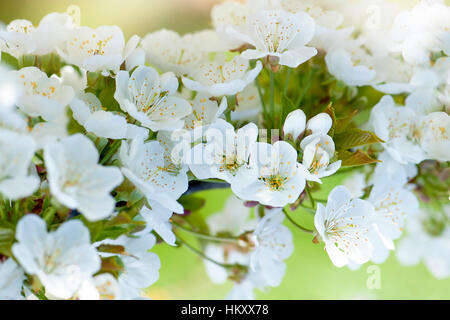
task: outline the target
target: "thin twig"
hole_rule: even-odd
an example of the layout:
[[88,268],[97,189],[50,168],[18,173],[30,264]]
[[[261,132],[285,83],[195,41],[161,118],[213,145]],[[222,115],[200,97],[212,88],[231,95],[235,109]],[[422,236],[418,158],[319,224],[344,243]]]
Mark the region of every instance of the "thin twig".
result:
[[202,252],[189,244],[180,237],[177,235],[176,234],[177,239],[181,245],[185,246],[187,248],[192,252],[196,254],[204,259],[209,261],[215,264],[224,268],[231,268],[235,266],[236,265],[231,264],[227,264],[221,263],[207,256]]
[[211,241],[222,242],[231,242],[235,243],[239,239],[236,237],[223,237],[208,235],[197,232],[187,228],[174,221],[172,221],[173,225],[176,227],[199,238]]
[[301,226],[292,219],[287,212],[286,209],[282,208],[284,209],[282,210],[288,220],[295,226],[302,231],[309,234],[313,235],[314,233],[314,231],[303,227]]

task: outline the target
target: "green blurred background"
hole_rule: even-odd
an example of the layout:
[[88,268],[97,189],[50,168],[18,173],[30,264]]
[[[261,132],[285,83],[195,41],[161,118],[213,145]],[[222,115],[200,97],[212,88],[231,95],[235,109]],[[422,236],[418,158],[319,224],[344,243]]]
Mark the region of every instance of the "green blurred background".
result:
[[[367,269],[371,264],[367,264],[357,271],[334,267],[323,249],[323,245],[316,245],[311,242],[311,236],[303,233],[286,222],[293,232],[295,248],[293,255],[287,260],[287,273],[280,287],[271,289],[264,293],[258,293],[256,297],[264,299],[450,299],[450,279],[440,280],[433,278],[423,264],[416,267],[402,267],[392,254],[385,264],[380,265],[381,289],[368,289],[366,282],[370,276]],[[80,7],[80,24],[95,27],[101,25],[119,25],[127,37],[136,34],[143,36],[147,33],[162,28],[168,28],[184,33],[209,27],[209,11],[212,5],[221,0],[48,0],[0,0],[0,21],[7,23],[16,18],[27,19],[37,24],[44,15],[52,11],[65,12],[72,4]],[[152,299],[223,299],[232,286],[231,282],[221,286],[212,284],[205,273],[204,266],[200,259],[184,248],[174,248],[164,244],[158,244],[154,251],[160,256],[162,264],[159,281],[147,291]],[[205,216],[221,210],[231,193],[225,190],[203,192],[207,201],[205,207],[199,213]],[[292,216],[306,226],[312,227],[313,223],[311,215],[307,212],[299,211]],[[338,175],[324,180],[324,185],[329,187],[321,196],[325,198],[329,190],[343,179],[345,175]],[[417,2],[412,0],[402,0],[411,3]],[[193,243],[195,239],[187,238]]]

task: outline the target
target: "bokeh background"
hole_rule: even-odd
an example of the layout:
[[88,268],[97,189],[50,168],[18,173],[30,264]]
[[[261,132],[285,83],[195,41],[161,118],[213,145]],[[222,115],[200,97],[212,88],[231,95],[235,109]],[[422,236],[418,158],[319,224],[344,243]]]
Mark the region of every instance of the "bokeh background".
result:
[[[450,299],[450,279],[440,280],[434,279],[422,263],[416,267],[402,267],[392,253],[386,263],[380,265],[381,289],[369,289],[367,285],[370,263],[365,265],[358,271],[352,271],[347,268],[337,268],[333,266],[321,245],[316,245],[311,242],[311,236],[303,233],[286,222],[293,232],[295,248],[294,254],[287,260],[287,273],[280,287],[256,294],[258,298],[267,299]],[[222,0],[30,0],[0,0],[0,21],[6,24],[17,18],[27,19],[37,24],[44,15],[52,11],[63,12],[75,4],[80,10],[80,24],[93,27],[104,25],[119,25],[127,37],[136,34],[143,36],[149,32],[162,28],[172,29],[181,33],[185,33],[209,27],[209,11],[212,5]],[[160,256],[162,264],[159,281],[147,291],[152,299],[223,299],[232,286],[231,282],[220,286],[212,284],[205,273],[203,261],[184,248],[174,248],[164,244],[158,244],[154,250]],[[207,200],[206,204],[199,213],[206,216],[222,210],[226,200],[232,194],[227,190],[206,191],[202,194]],[[321,197],[325,198],[330,189],[341,182],[345,175],[337,175],[324,180],[324,185],[329,186],[329,190],[323,190]],[[306,226],[313,227],[313,221],[310,213],[298,211],[294,215],[295,219]],[[404,4],[411,5],[417,1],[411,0],[399,0]],[[194,239],[188,238],[193,243]]]

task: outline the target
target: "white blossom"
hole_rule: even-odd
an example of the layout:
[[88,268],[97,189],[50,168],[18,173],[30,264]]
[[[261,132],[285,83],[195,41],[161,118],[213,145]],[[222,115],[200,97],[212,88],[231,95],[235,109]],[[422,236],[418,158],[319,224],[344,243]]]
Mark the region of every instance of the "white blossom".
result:
[[295,202],[304,189],[306,181],[303,174],[304,170],[299,167],[297,163],[297,154],[295,150],[289,143],[282,141],[277,141],[273,145],[259,142],[255,143],[250,153],[249,167],[242,177],[241,183],[232,185],[233,192],[239,197],[245,200],[257,201],[264,205],[278,207],[282,207],[287,204]]
[[44,150],[44,158],[48,172],[48,176],[51,193],[63,204],[72,209],[76,209],[82,213],[88,220],[94,221],[106,218],[113,213],[115,205],[114,199],[109,193],[122,182],[123,178],[118,168],[114,167],[106,167],[98,164],[99,158],[98,152],[93,142],[81,134],[77,134],[64,139],[59,142],[55,142],[47,146]]
[[303,173],[307,180],[315,181],[321,183],[320,178],[334,174],[340,168],[341,162],[340,160],[330,163],[331,159],[334,157],[335,147],[333,139],[327,135],[332,126],[332,118],[326,113],[320,113],[306,121],[306,116],[301,109],[296,109],[288,114],[282,129],[285,136],[295,141],[299,139],[306,129],[312,134],[305,137],[301,140],[300,146],[303,151],[303,159],[302,163],[299,167],[304,171]]
[[314,223],[318,234],[325,244],[325,249],[334,265],[338,267],[341,267],[353,262],[360,264],[367,262],[372,257],[373,251],[373,245],[370,236],[373,226],[374,207],[370,202],[359,199],[351,199],[351,194],[344,186],[337,186],[330,192],[326,207],[319,203],[317,209],[314,219]]
[[211,99],[205,94],[197,94],[194,100],[190,101],[192,111],[184,120],[184,127],[183,129],[191,133],[192,139],[194,141],[198,140],[203,136],[205,132],[210,126],[215,124],[218,119],[220,118],[227,107],[227,100],[224,96],[221,101],[220,104],[216,101]]
[[258,129],[255,124],[250,123],[235,132],[232,125],[223,120],[219,120],[215,125],[210,127],[205,133],[206,144],[198,144],[192,148],[192,158],[189,166],[191,170],[198,179],[218,178],[226,181],[233,185],[239,185],[244,178],[247,172],[250,153],[251,148],[255,145],[258,134]]
[[225,31],[230,37],[252,45],[256,49],[248,49],[242,53],[242,57],[249,59],[257,59],[266,57],[266,56],[279,58],[279,64],[294,68],[313,57],[317,54],[317,49],[305,45],[313,38],[315,25],[314,21],[307,13],[301,12],[293,14],[283,10],[262,10],[247,18],[245,26],[239,27],[228,26]]
[[5,130],[0,130],[0,193],[8,199],[14,200],[28,196],[34,193],[38,187],[40,182],[39,177],[30,170],[31,162],[36,149],[36,145],[32,138],[27,135]]
[[59,45],[63,42],[68,33],[74,26],[72,19],[67,13],[51,13],[42,18],[38,26],[34,26],[30,21],[22,19],[14,20],[7,25],[5,30],[0,31],[0,46],[1,50],[19,59],[23,55],[33,54],[36,55],[44,55],[54,52]]
[[19,221],[16,231],[16,239],[19,241],[13,245],[12,250],[13,254],[20,264],[25,270],[27,274],[36,275],[44,286],[47,294],[58,298],[65,299],[72,297],[79,288],[84,278],[92,275],[100,269],[100,259],[90,241],[90,235],[88,230],[79,220],[68,221],[64,223],[55,231],[51,232],[47,232],[47,226],[45,221],[36,215],[27,215]]
[[137,136],[131,143],[123,142],[120,151],[120,158],[123,164],[122,171],[125,176],[136,186],[138,190],[144,194],[148,200],[154,201],[176,213],[183,213],[183,208],[176,200],[188,189],[188,181],[185,168],[173,163],[165,152],[165,150],[158,141],[152,141],[144,143],[142,137]]
[[281,209],[273,209],[266,214],[259,222],[252,236],[255,246],[254,250],[251,254],[250,259],[250,266],[251,270],[259,274],[268,286],[279,286],[285,273],[286,267],[284,260],[290,257],[294,249],[292,235],[290,231],[287,227],[282,225],[284,219],[284,215]]
[[[210,230],[211,234],[228,233],[234,236],[240,235],[247,231],[254,229],[257,224],[257,220],[250,217],[250,208],[244,206],[243,201],[232,195],[227,201],[223,210],[208,217],[206,221]],[[227,242],[222,244],[211,243],[206,246],[205,251],[205,255],[221,263],[232,264],[239,264],[245,266],[250,264],[250,253],[244,248]],[[224,283],[228,277],[228,273],[225,268],[205,259],[204,261],[206,272],[212,282],[217,284]]]
[[302,140],[300,145],[303,151],[303,155],[302,166],[306,169],[304,173],[307,180],[315,181],[321,183],[320,178],[332,175],[340,168],[342,161],[338,160],[332,163],[331,160],[334,156],[335,150],[334,140],[328,135],[321,133],[316,133],[308,136]]
[[82,283],[78,291],[74,297],[80,300],[115,300],[119,299],[120,295],[120,289],[119,284],[115,277],[109,273],[102,273],[93,277],[87,277]]
[[235,110],[231,111],[230,115],[231,121],[250,121],[256,123],[258,123],[259,118],[262,111],[262,106],[261,99],[259,95],[258,90],[255,84],[250,84],[241,92],[236,95],[236,102]]
[[376,106],[372,109],[371,116],[371,122],[377,136],[386,141],[383,144],[385,148],[395,160],[403,164],[410,163],[418,163],[425,159],[437,159],[443,161],[450,159],[450,155],[448,151],[450,142],[448,132],[450,117],[444,112],[434,112],[424,116],[420,116],[412,108],[397,106],[391,96],[384,96]]
[[172,130],[179,129],[184,125],[183,118],[191,113],[192,109],[187,101],[174,95],[178,87],[178,82],[175,76],[171,73],[167,73],[160,76],[154,68],[143,66],[139,66],[131,75],[126,71],[120,71],[117,76],[116,81],[116,91],[114,95],[115,99],[119,102],[121,109],[140,122],[144,126],[154,131],[163,130]]
[[24,299],[21,294],[23,282],[25,279],[24,270],[11,258],[9,258],[5,261],[0,263],[0,300],[9,300],[13,299],[18,300]]
[[173,72],[178,76],[185,75],[191,71],[195,70],[200,62],[206,60],[210,52],[222,50],[223,44],[213,30],[206,30],[188,34],[181,36],[174,31],[163,29],[158,31],[148,34],[142,39],[141,44],[146,54],[147,61],[151,64],[161,69],[165,72],[169,71]]
[[137,46],[139,41],[139,37],[135,35],[125,44],[124,36],[121,29],[116,26],[102,26],[95,29],[87,27],[79,27],[75,28],[70,31],[62,44],[58,48],[58,52],[65,61],[91,72],[101,72],[107,76],[110,71],[117,72],[122,64],[130,54],[134,51]]
[[307,129],[313,134],[319,133],[324,134],[328,133],[332,126],[332,120],[330,116],[326,113],[320,113],[306,121],[306,116],[302,109],[296,109],[288,114],[285,120],[283,127],[283,132],[285,136],[290,136],[295,142],[303,132]]
[[211,96],[215,96],[234,95],[244,90],[247,85],[254,81],[262,69],[262,64],[258,60],[254,69],[249,70],[249,64],[248,60],[240,56],[236,56],[230,60],[223,54],[216,54],[214,59],[211,61],[204,61],[200,65],[188,74],[192,79],[184,77],[183,79],[183,83],[187,88],[201,93],[205,93]]
[[[104,240],[102,244],[122,245],[125,249],[125,254],[121,254],[120,257],[123,263],[124,269],[121,273],[118,279],[120,294],[119,299],[135,299],[141,297],[141,290],[145,289],[157,281],[159,277],[159,270],[161,266],[159,257],[154,253],[147,251],[155,245],[157,239],[151,234],[143,235],[138,238],[134,238],[122,236],[114,240]],[[102,253],[103,256],[111,256],[111,254]]]
[[45,121],[56,121],[61,122],[65,118],[66,108],[74,96],[73,87],[62,85],[62,80],[55,76],[48,77],[45,73],[35,67],[27,67],[16,71],[12,71],[12,75],[16,80],[23,90],[18,99],[17,104],[21,110],[31,117],[41,116]]
[[349,52],[343,49],[339,49],[327,53],[325,59],[329,72],[338,79],[341,80],[350,86],[361,86],[370,84],[375,77],[376,73],[373,69],[374,69],[370,62],[366,62],[369,66],[364,65],[361,61],[371,59],[361,49]]
[[[450,277],[450,230],[442,219],[428,220],[426,216],[431,212],[424,212],[415,216],[408,220],[407,225],[407,236],[400,240],[396,253],[397,258],[401,264],[408,266],[415,266],[422,260],[425,265],[434,277],[441,279]],[[448,205],[442,213],[434,212],[439,215],[443,213],[448,217]]]
[[77,97],[72,100],[70,107],[73,113],[73,117],[89,132],[91,132],[100,137],[112,139],[131,139],[138,135],[146,137],[148,136],[148,129],[127,123],[126,117],[104,110],[100,101],[93,93],[79,93]]
[[140,212],[141,217],[146,223],[146,228],[139,233],[144,234],[153,230],[168,244],[172,246],[175,246],[176,237],[172,230],[172,226],[170,222],[173,212],[169,209],[161,205],[154,201],[149,201],[151,208],[144,206]]
[[430,57],[430,53],[442,50],[448,54],[450,49],[449,35],[450,21],[448,18],[450,15],[450,9],[448,5],[439,0],[437,1],[421,1],[410,10],[405,10],[397,15],[392,28],[395,44],[391,49],[394,51],[401,52],[404,59],[411,64],[423,64],[428,62]]
[[302,109],[296,109],[288,114],[285,120],[283,127],[283,132],[285,136],[286,137],[290,137],[294,140],[297,140],[299,136],[303,133],[306,128],[306,116]]

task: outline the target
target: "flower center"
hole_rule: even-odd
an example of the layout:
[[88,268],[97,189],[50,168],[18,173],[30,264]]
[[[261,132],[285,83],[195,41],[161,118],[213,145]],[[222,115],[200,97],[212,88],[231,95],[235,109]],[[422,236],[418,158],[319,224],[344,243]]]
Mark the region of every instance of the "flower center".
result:
[[266,177],[262,176],[259,179],[265,182],[269,187],[272,191],[278,191],[283,189],[286,182],[287,182],[288,178],[286,177],[284,177],[279,174],[273,174],[271,175]]

